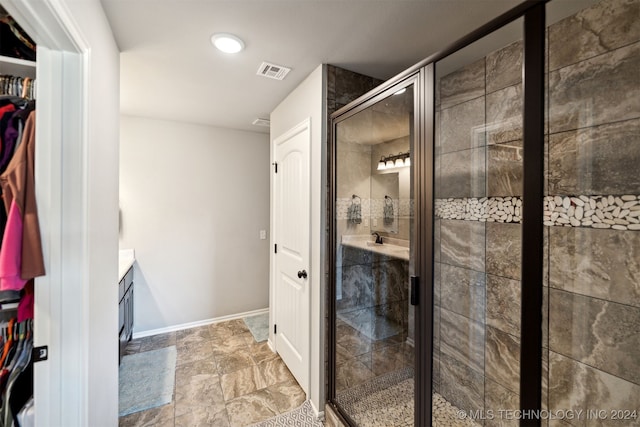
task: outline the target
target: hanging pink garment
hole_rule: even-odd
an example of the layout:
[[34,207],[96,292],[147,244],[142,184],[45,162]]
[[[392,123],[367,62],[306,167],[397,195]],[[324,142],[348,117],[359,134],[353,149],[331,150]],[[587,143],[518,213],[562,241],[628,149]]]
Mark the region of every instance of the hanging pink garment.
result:
[[23,228],[23,224],[19,209],[14,199],[10,207],[2,245],[0,249],[0,290],[21,290],[27,281],[21,278],[22,238]]
[[33,279],[30,279],[23,289],[23,294],[19,302],[17,316],[18,322],[21,322],[25,320],[34,318],[34,288]]

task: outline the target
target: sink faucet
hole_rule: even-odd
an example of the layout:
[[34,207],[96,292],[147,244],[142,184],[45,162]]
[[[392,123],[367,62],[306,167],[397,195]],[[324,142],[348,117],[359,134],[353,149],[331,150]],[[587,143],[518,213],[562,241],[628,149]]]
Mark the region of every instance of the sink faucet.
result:
[[375,243],[378,244],[382,244],[383,242],[382,238],[378,232],[375,232],[371,234],[376,236]]

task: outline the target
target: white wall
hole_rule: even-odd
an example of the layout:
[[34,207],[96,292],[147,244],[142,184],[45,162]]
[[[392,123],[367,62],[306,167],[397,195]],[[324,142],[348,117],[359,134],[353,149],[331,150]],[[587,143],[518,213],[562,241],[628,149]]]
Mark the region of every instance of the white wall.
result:
[[[321,65],[312,72],[298,87],[281,102],[271,114],[271,142],[275,139],[307,118],[311,118],[311,204],[311,230],[310,234],[311,246],[311,262],[309,273],[311,291],[311,329],[310,333],[311,351],[310,398],[316,410],[322,411],[324,407],[324,389],[325,385],[324,370],[324,279],[325,218],[326,206],[326,171],[323,167],[326,163],[326,132],[325,101],[326,73],[325,66]],[[270,329],[270,341],[274,340],[272,327]]]
[[134,318],[136,334],[268,307],[269,273],[269,240],[259,240],[259,230],[269,230],[269,135],[199,125],[127,116],[121,116],[120,180],[120,248],[134,248],[137,261],[134,272],[135,293]]

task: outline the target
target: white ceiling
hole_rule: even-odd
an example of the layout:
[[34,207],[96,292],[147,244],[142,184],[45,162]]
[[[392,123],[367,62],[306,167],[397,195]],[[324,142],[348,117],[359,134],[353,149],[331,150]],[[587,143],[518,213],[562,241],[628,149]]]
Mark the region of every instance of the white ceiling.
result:
[[[320,63],[327,63],[382,79],[388,79],[516,5],[520,0],[184,0],[101,0],[121,52],[121,109],[124,114],[196,123],[259,132],[268,132],[268,128],[252,126],[251,122],[257,118],[268,118],[271,111]],[[210,36],[217,32],[232,32],[244,40],[247,48],[240,54],[230,55],[217,52],[210,43]],[[283,82],[257,76],[256,71],[263,60],[293,68]]]

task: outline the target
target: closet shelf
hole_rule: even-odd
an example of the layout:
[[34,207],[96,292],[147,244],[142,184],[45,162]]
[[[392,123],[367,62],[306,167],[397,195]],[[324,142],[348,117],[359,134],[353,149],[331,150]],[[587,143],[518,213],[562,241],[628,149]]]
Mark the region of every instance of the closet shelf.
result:
[[6,74],[19,76],[26,77],[35,78],[36,70],[36,62],[5,56],[0,55],[0,74]]

